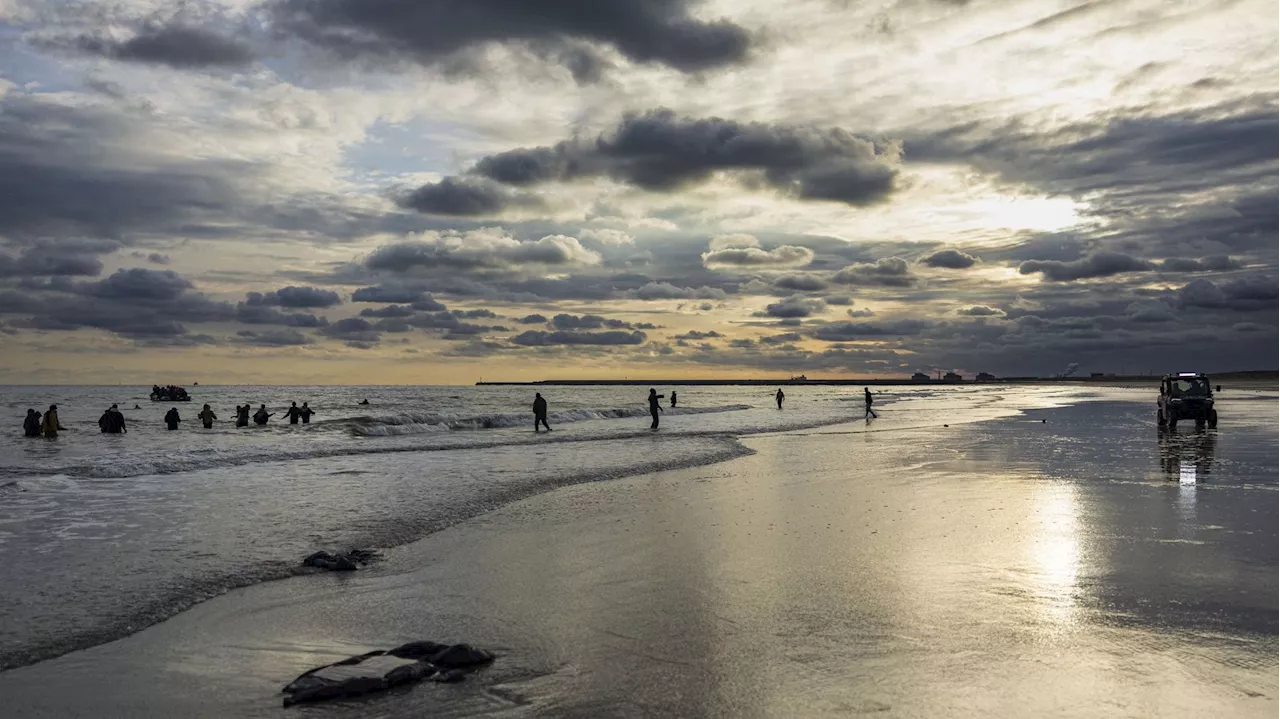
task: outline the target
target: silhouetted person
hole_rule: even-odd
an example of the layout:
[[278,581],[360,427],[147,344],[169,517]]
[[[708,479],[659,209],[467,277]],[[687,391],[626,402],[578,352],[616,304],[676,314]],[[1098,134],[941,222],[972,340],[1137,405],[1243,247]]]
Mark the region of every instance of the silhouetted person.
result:
[[301,420],[303,424],[309,424],[311,418],[315,413],[308,405],[308,403],[304,401],[300,411]]
[[247,427],[249,423],[249,418],[250,406],[247,402],[244,406],[237,405],[236,410],[237,416],[235,426],[238,427]]
[[266,425],[269,419],[275,413],[269,413],[266,411],[265,404],[262,404],[257,412],[253,416],[254,422],[258,425]]
[[296,402],[291,402],[291,407],[285,412],[290,424],[297,424],[301,415],[301,411],[297,406]]
[[112,434],[127,433],[127,429],[124,416],[119,410],[118,405],[114,404],[99,418],[99,424],[101,432]]
[[205,429],[212,429],[213,423],[217,418],[216,414],[211,409],[210,404],[204,404],[201,412],[197,416],[201,421]]
[[41,432],[41,413],[29,408],[23,424],[24,434],[27,437],[39,437]]
[[676,391],[672,391],[670,399],[670,406],[674,409],[677,405],[677,395]]
[[167,412],[164,418],[165,423],[168,430],[177,430],[179,423],[181,420],[178,410],[174,407]]
[[552,426],[548,425],[547,420],[547,399],[543,398],[543,394],[539,391],[535,391],[534,396],[534,434],[538,434],[538,425],[547,427],[547,431],[552,431]]
[[46,411],[41,422],[41,429],[43,436],[50,438],[56,438],[59,431],[66,429],[60,425],[57,410],[57,405],[54,404]]
[[777,403],[778,409],[782,409],[784,398],[785,400],[785,395],[781,389],[779,388],[775,396],[776,401]]
[[135,405],[134,410],[141,410],[141,409],[140,405],[136,404]]
[[869,414],[872,418],[876,418],[878,416],[872,408],[873,401],[873,397],[868,388],[864,387],[864,399],[865,405],[864,418]]
[[361,405],[369,405],[370,403],[367,399],[367,398],[362,400],[362,401],[357,404]]
[[650,411],[652,418],[651,430],[659,428],[659,413],[663,411],[660,405],[660,401],[665,395],[658,395],[655,389],[651,388],[648,397]]

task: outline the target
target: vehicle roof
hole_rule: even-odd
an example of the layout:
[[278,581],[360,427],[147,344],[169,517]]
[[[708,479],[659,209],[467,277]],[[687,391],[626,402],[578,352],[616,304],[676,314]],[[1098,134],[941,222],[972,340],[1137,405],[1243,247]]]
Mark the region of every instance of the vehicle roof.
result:
[[1164,375],[1164,379],[1176,379],[1207,378],[1206,374],[1198,372],[1182,372],[1178,373],[1172,373]]

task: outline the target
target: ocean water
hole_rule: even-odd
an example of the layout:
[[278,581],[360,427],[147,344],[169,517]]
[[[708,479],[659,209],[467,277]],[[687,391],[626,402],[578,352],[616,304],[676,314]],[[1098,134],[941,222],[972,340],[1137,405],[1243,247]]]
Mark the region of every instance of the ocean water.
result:
[[[12,427],[0,436],[0,543],[9,579],[0,586],[0,669],[14,667],[127,635],[229,589],[301,573],[300,559],[318,549],[392,548],[508,503],[560,486],[722,461],[748,453],[738,436],[832,425],[862,417],[862,391],[855,387],[787,387],[784,410],[775,408],[772,388],[681,386],[679,408],[666,407],[659,431],[650,431],[645,387],[544,387],[553,433],[533,433],[530,387],[189,387],[192,403],[150,403],[148,387],[1,387],[0,401]],[[877,387],[878,421],[855,425],[856,431],[885,431],[991,419],[1031,408],[1089,399],[1077,388]],[[21,437],[21,420],[28,406],[40,410],[56,402],[65,432],[55,439]],[[277,415],[266,427],[234,428],[234,407],[264,404]],[[103,436],[96,419],[113,402],[125,411],[129,433]],[[308,427],[279,421],[290,401],[308,402],[318,413]],[[213,430],[203,430],[194,415],[207,402],[221,418]],[[166,431],[161,417],[175,405],[186,420],[178,431]]]

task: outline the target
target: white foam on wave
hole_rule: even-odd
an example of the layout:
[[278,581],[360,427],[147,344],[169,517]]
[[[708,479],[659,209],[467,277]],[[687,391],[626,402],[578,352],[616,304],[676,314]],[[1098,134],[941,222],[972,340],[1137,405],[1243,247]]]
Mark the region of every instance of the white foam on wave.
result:
[[[531,415],[527,413],[501,413],[472,416],[426,413],[406,413],[380,417],[362,418],[354,422],[353,433],[359,436],[391,436],[456,431],[466,431],[507,428],[525,426],[531,422]],[[549,421],[560,424],[592,420],[604,420],[640,417],[649,414],[647,407],[627,407],[623,408],[582,409],[548,413]],[[673,415],[683,415],[726,412],[750,409],[750,405],[737,404],[713,407],[688,407],[664,408],[663,413]]]

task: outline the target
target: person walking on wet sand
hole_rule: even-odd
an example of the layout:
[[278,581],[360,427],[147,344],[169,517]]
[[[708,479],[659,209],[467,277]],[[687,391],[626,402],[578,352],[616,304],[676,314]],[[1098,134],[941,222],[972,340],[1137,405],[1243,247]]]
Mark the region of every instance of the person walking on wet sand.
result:
[[316,413],[308,406],[308,402],[304,401],[300,411],[301,423],[305,425],[309,424],[311,416]]
[[301,411],[298,407],[296,402],[291,402],[291,407],[285,412],[290,424],[298,424],[301,415]]
[[651,429],[655,430],[659,428],[659,413],[665,411],[661,408],[660,401],[665,396],[657,394],[655,389],[651,388],[648,397],[650,411],[652,419]]
[[782,409],[784,398],[785,400],[785,395],[781,389],[779,388],[776,393],[775,398],[777,403],[778,409]]
[[549,433],[551,429],[547,423],[547,414],[548,410],[547,403],[540,393],[535,393],[535,399],[532,407],[535,418],[535,433],[539,432],[539,424],[545,427]]
[[674,409],[677,405],[677,391],[672,391],[670,399],[670,406]]
[[166,413],[164,420],[168,430],[177,430],[181,419],[178,411],[175,406]]
[[237,427],[247,427],[249,423],[249,416],[250,406],[247,402],[244,406],[237,405],[236,410],[236,416],[237,414],[235,425]]
[[201,412],[197,416],[201,421],[205,429],[212,429],[213,423],[217,418],[217,416],[211,409],[210,404],[204,404]]
[[258,426],[266,425],[270,417],[275,414],[266,412],[265,404],[262,404],[257,412],[253,416],[254,421]]
[[864,398],[865,406],[864,419],[868,414],[872,418],[877,418],[878,416],[872,408],[873,401],[873,397],[868,388],[864,387]]
[[66,430],[60,424],[57,412],[57,404],[52,404],[44,415],[41,424],[41,430],[44,437],[49,438],[56,438],[59,431]]
[[41,432],[41,413],[29,408],[23,424],[24,434],[27,437],[39,437]]

